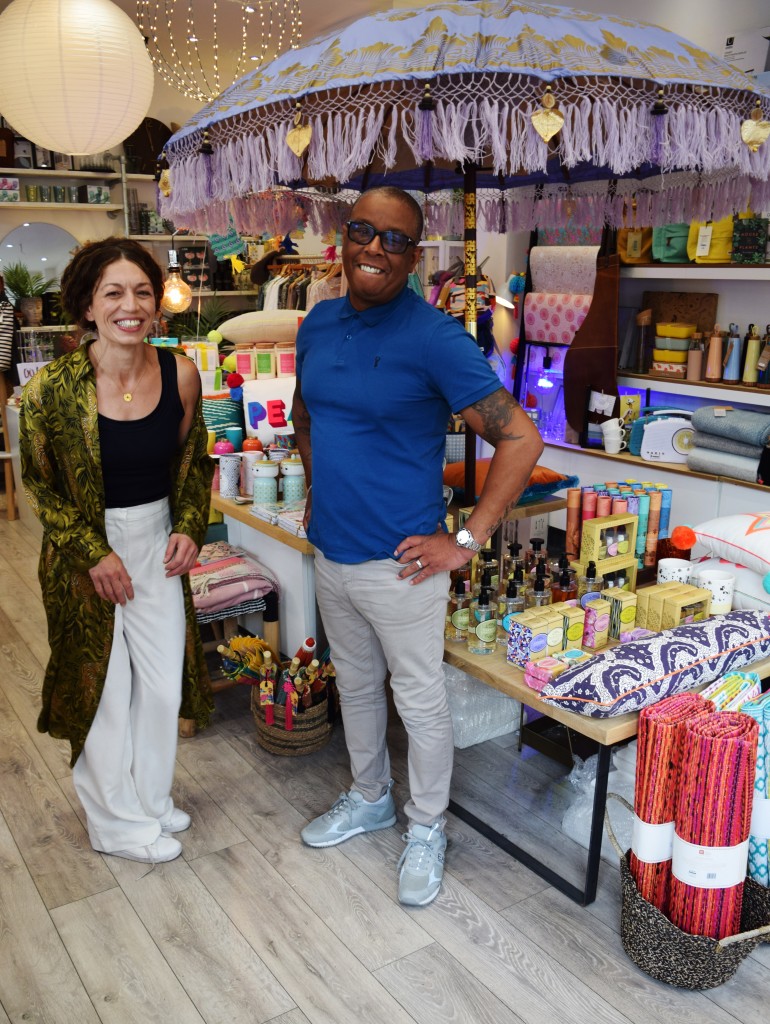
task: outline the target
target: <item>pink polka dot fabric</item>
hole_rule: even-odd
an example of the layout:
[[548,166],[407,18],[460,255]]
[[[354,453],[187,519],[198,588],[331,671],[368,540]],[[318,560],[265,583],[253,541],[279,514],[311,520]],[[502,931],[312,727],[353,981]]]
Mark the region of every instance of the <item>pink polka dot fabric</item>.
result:
[[530,292],[524,298],[524,320],[527,340],[559,345],[570,345],[577,331],[582,324],[591,305],[592,295],[538,292]]

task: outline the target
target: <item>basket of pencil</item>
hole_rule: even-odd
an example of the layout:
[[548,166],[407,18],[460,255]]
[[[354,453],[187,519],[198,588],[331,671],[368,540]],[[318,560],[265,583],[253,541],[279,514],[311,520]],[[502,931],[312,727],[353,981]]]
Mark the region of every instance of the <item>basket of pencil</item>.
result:
[[313,657],[314,649],[307,641],[290,662],[276,663],[273,654],[258,637],[234,637],[220,648],[224,673],[237,682],[251,685],[251,708],[257,728],[257,741],[262,748],[274,754],[284,756],[298,756],[311,753],[324,747],[331,737],[334,678],[334,668],[327,656],[321,662]]

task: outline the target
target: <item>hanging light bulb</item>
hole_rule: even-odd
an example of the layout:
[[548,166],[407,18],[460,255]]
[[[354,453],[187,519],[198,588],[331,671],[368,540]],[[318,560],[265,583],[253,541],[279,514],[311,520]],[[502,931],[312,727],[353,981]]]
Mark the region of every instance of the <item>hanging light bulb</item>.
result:
[[552,361],[551,356],[547,354],[543,357],[542,371],[535,385],[535,389],[540,392],[551,390],[554,386],[554,382],[549,373],[552,365]]
[[164,290],[161,302],[161,308],[164,313],[174,314],[185,312],[192,303],[192,293],[190,287],[182,278],[176,250],[168,250],[169,261],[168,270],[168,276],[164,286]]

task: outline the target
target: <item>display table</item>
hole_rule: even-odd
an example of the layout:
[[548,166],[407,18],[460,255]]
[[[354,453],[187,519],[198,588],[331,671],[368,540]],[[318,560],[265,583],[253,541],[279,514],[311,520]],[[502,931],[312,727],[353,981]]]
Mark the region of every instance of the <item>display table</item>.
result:
[[282,528],[270,524],[251,514],[249,504],[238,504],[233,500],[224,498],[217,492],[212,492],[211,506],[224,515],[230,543],[254,554],[262,564],[272,571],[280,585],[280,651],[290,657],[297,651],[306,637],[311,636],[321,643],[318,633],[319,621],[316,610],[314,572],[314,547],[305,539],[294,536]]
[[[612,747],[636,737],[639,712],[607,718],[591,718],[542,701],[538,693],[525,684],[523,671],[507,662],[503,648],[482,656],[470,654],[464,645],[446,643],[444,660],[473,677],[596,743],[598,747],[598,760],[584,885],[582,890],[544,864],[539,857],[523,849],[462,806],[450,799],[449,810],[551,885],[584,907],[596,898],[608,780]],[[765,658],[745,669],[755,672],[763,679],[770,677],[770,658]]]

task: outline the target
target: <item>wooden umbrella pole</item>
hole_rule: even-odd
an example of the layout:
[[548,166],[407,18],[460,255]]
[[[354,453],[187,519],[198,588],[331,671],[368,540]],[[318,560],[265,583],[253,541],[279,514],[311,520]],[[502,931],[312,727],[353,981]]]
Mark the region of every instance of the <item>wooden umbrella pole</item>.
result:
[[[477,244],[476,219],[477,165],[469,164],[463,168],[464,182],[464,263],[465,285],[465,328],[475,339],[477,336]],[[476,435],[466,423],[465,442],[464,503],[467,507],[475,504],[476,489],[475,485],[476,467]]]

